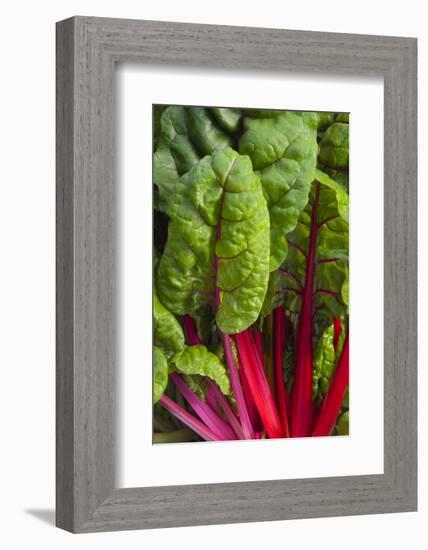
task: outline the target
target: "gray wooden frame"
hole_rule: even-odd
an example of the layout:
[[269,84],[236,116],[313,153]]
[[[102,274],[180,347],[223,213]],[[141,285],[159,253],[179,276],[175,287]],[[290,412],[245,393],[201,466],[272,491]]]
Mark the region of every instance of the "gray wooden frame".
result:
[[[417,168],[416,39],[410,38],[342,34],[98,18],[76,17],[57,23],[57,458],[57,526],[73,532],[83,532],[258,521],[408,511],[416,510],[417,502],[416,257],[416,172]],[[114,482],[114,363],[115,221],[113,95],[115,62],[131,62],[146,64],[171,64],[266,71],[332,71],[343,74],[381,75],[384,79],[385,106],[384,209],[385,228],[384,399],[384,474],[375,475],[184,486],[115,489]]]

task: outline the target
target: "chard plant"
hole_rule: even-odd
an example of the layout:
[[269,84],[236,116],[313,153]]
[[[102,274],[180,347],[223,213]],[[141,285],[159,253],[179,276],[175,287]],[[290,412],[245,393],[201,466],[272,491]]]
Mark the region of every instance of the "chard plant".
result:
[[348,181],[349,151],[348,114],[172,106],[154,107],[154,310],[153,360],[154,442],[205,441],[345,435],[349,433],[349,310],[348,306],[349,206]]

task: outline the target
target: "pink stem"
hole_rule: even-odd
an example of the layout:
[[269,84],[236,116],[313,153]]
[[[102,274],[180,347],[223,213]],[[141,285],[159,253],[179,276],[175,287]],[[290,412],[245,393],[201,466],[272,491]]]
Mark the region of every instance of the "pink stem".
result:
[[242,385],[243,393],[249,416],[252,425],[255,431],[259,431],[263,429],[261,420],[254,400],[252,394],[245,372],[243,368],[239,368],[239,377]]
[[225,352],[226,361],[229,369],[230,379],[234,395],[241,424],[245,439],[254,439],[254,432],[252,424],[250,420],[239,377],[234,358],[229,335],[221,333],[221,336]]
[[342,327],[340,319],[335,318],[334,321],[334,334],[333,341],[334,351],[337,352],[337,350],[341,333]]
[[251,333],[255,346],[259,355],[259,359],[263,365],[264,356],[263,345],[263,340],[262,333],[258,331],[254,330]]
[[330,435],[335,425],[345,396],[346,390],[349,384],[349,342],[347,333],[344,343],[341,355],[332,379],[330,385],[329,389],[325,397],[319,413],[318,421],[312,435],[313,437],[326,436]]
[[220,440],[218,436],[197,419],[175,403],[164,394],[158,402],[174,416],[200,436],[202,438],[207,441],[218,441]]
[[[229,422],[239,439],[244,439],[243,431],[241,426],[229,403],[225,397],[216,386],[213,381],[207,378],[210,396],[214,399],[213,404],[219,404]],[[197,333],[195,322],[187,313],[183,318],[188,341],[190,345],[198,345],[202,343]]]
[[209,388],[209,385],[208,388],[205,394],[205,401],[220,417],[221,413],[220,408],[219,408],[212,391],[210,386]]
[[202,342],[197,333],[197,331],[195,323],[193,319],[187,314],[186,313],[183,317],[183,319],[184,323],[188,341],[190,345],[200,345]]
[[244,436],[243,431],[238,419],[235,414],[227,399],[221,392],[212,380],[208,380],[208,392],[210,395],[210,399],[212,398],[214,404],[218,406],[223,412],[236,434],[239,439],[245,439]]
[[228,424],[221,418],[203,401],[189,388],[178,373],[172,373],[171,377],[180,392],[188,403],[205,424],[210,428],[212,432],[216,434],[220,440],[227,440],[236,439],[236,436]]
[[283,437],[280,420],[263,368],[259,360],[258,354],[255,348],[254,344],[248,330],[235,335],[241,366],[249,383],[251,392],[266,431],[270,438],[278,438]]
[[[229,370],[231,384],[234,395],[241,424],[245,439],[254,439],[254,431],[249,416],[238,374],[232,349],[229,335],[219,331],[225,353],[226,362]],[[221,291],[218,285],[218,276],[220,264],[220,257],[216,255],[214,261],[214,278],[215,300],[215,310],[218,311],[221,303]],[[222,227],[222,214],[226,192],[223,188],[223,193],[220,201],[218,219],[215,238],[217,243],[221,239]]]
[[307,259],[305,286],[303,290],[302,301],[297,338],[295,373],[291,399],[291,437],[305,437],[309,435],[312,427],[313,410],[312,387],[313,366],[312,335],[313,295],[314,291],[315,261],[318,225],[317,227],[317,211],[319,199],[320,185],[316,182],[315,196],[312,208],[309,249]]

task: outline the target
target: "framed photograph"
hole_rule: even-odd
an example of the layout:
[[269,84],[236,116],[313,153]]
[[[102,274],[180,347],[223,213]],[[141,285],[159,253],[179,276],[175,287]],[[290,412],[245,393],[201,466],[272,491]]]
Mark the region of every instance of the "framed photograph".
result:
[[417,508],[416,196],[417,112],[416,39],[406,38],[79,17],[57,23],[57,526],[75,533],[409,511]]

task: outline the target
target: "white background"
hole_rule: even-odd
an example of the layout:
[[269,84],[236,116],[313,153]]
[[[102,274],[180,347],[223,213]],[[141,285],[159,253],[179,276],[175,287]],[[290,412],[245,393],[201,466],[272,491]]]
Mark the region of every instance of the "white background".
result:
[[[282,76],[267,74],[255,79],[254,73],[225,73],[177,69],[172,75],[169,69],[133,65],[122,66],[117,72],[117,120],[119,221],[119,301],[120,306],[118,360],[119,382],[119,465],[116,485],[127,487],[242,481],[383,473],[383,125],[383,81],[379,78],[366,78],[286,74]],[[349,437],[309,438],[280,440],[152,445],[152,389],[150,351],[152,345],[151,270],[147,268],[152,244],[151,209],[152,103],[256,107],[351,112],[350,137],[351,174],[350,237],[351,381],[350,385],[351,423]],[[367,316],[367,303],[372,306]],[[180,466],[171,469],[171,462]],[[366,300],[360,300],[362,290]]]
[[[270,544],[280,547],[347,549],[374,548],[381,545],[390,549],[421,548],[426,544],[427,504],[428,489],[426,469],[420,468],[420,501],[418,513],[251,524],[73,536],[52,528],[54,497],[54,90],[54,22],[73,14],[154,19],[330,31],[419,36],[419,98],[420,152],[426,151],[428,145],[427,62],[428,35],[423,1],[408,0],[405,4],[362,0],[344,5],[343,1],[286,3],[268,0],[250,6],[248,1],[217,0],[213,2],[160,0],[151,3],[126,0],[84,0],[24,2],[17,1],[3,5],[1,17],[2,67],[0,138],[1,166],[0,230],[2,261],[0,292],[1,323],[0,332],[1,374],[0,412],[1,432],[1,521],[0,542],[4,548],[82,549],[175,548],[257,548]],[[425,281],[428,276],[426,241],[428,222],[424,212],[428,206],[427,161],[419,154],[420,200],[420,280]],[[428,385],[428,370],[420,368],[420,407],[419,425],[427,426],[428,406],[422,390]],[[427,429],[419,431],[419,464],[428,462]],[[420,335],[428,331],[426,308],[421,307]],[[419,295],[423,305],[427,299],[427,285],[421,285]],[[428,355],[421,345],[420,362],[422,367],[427,364]]]

